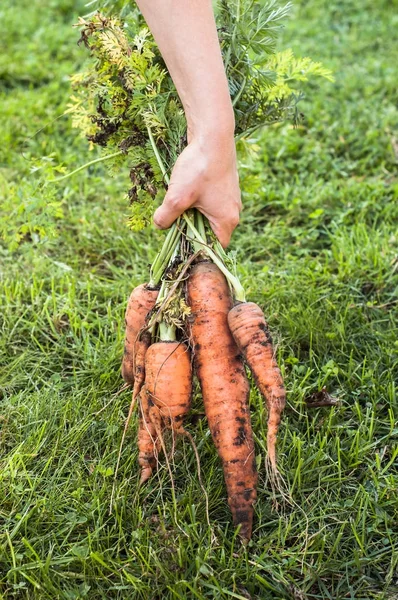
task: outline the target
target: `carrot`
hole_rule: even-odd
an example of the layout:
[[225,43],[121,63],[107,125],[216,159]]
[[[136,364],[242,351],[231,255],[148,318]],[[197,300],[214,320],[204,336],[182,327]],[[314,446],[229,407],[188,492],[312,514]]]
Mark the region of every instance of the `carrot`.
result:
[[184,416],[189,412],[192,387],[192,371],[190,353],[188,347],[183,343],[172,341],[161,341],[150,346],[146,352],[145,363],[145,385],[141,393],[142,419],[139,434],[139,463],[142,469],[141,476],[141,482],[146,481],[150,476],[154,468],[154,461],[159,449],[159,444],[163,445],[162,432],[163,428],[170,428],[175,433],[185,433],[182,423]]
[[172,341],[161,341],[150,346],[146,354],[145,364],[146,376],[145,385],[147,393],[153,403],[157,408],[160,416],[166,427],[178,432],[182,425],[183,418],[188,412],[190,408],[192,385],[192,372],[190,352],[187,346],[183,343]]
[[205,410],[213,439],[222,463],[228,496],[228,500],[235,526],[240,525],[240,536],[245,541],[250,539],[252,530],[253,508],[256,498],[257,473],[249,408],[248,409],[249,386],[241,356],[229,329],[227,318],[232,302],[227,282],[224,276],[215,264],[208,262],[201,262],[192,268],[187,286],[188,303],[192,312],[191,334],[194,350],[194,361],[202,392]]
[[160,440],[156,428],[156,423],[151,413],[151,405],[144,385],[140,395],[140,418],[137,443],[139,452],[138,460],[141,470],[140,484],[142,484],[150,478],[155,467],[158,453],[160,448]]
[[228,314],[228,322],[235,340],[254,376],[257,386],[265,399],[268,411],[268,427],[267,440],[268,458],[275,473],[276,470],[276,439],[281,417],[286,401],[286,394],[282,376],[275,359],[271,336],[263,312],[259,306],[252,302],[244,302],[235,305]]
[[124,353],[121,370],[123,379],[132,386],[134,382],[135,372],[135,359],[140,343],[139,334],[145,323],[147,315],[154,307],[158,294],[158,290],[149,289],[146,284],[142,284],[134,289],[130,296],[127,307],[125,317],[126,331],[125,336]]
[[151,335],[149,331],[144,331],[141,335],[139,340],[136,343],[136,349],[134,355],[134,377],[133,396],[133,400],[139,395],[145,380],[145,359],[147,351],[150,346],[151,342]]
[[[142,333],[135,356],[135,374],[132,398],[126,420],[119,448],[115,471],[110,504],[110,510],[112,510],[113,502],[116,486],[117,473],[118,473],[123,445],[136,402],[137,398],[141,391],[145,378],[145,358],[146,352],[151,342],[151,335],[148,330]],[[144,429],[144,418],[142,412],[142,404],[141,406],[141,413],[140,426],[138,436],[139,441],[138,444],[139,447],[145,444],[144,440],[147,433]],[[149,475],[147,475],[151,460],[148,459],[146,471],[143,464],[143,482],[151,475],[152,467],[149,471]],[[144,457],[139,456],[139,460],[144,461]],[[140,436],[142,439],[140,442]]]

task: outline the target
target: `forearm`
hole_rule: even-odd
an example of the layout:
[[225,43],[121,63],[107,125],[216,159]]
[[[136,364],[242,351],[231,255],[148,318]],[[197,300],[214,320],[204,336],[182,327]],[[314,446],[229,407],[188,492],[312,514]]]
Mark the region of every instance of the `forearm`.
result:
[[186,114],[188,129],[188,139],[199,138],[208,138],[215,135],[229,137],[233,136],[234,126],[234,117],[218,40],[211,0],[136,0],[159,47],[175,84]]
[[227,247],[233,230],[239,221],[241,205],[234,136],[234,115],[219,44],[211,0],[136,0],[158,45],[180,97],[186,115],[188,128],[188,144],[177,160],[173,168],[167,193],[162,204],[153,215],[156,227],[167,228],[185,211],[194,206],[206,216],[213,230],[223,245]]

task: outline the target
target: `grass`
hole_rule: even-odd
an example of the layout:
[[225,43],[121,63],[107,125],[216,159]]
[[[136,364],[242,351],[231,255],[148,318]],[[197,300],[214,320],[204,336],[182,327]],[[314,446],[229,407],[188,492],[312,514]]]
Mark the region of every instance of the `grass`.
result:
[[[337,83],[307,88],[303,123],[297,130],[288,125],[273,127],[261,135],[242,159],[241,174],[245,211],[232,245],[238,251],[240,275],[251,299],[261,302],[268,314],[289,394],[279,442],[280,465],[293,503],[276,505],[265,477],[265,406],[255,391],[250,398],[260,473],[254,539],[246,550],[240,546],[230,520],[219,463],[204,419],[196,418],[188,425],[199,449],[204,483],[209,495],[212,530],[206,525],[205,504],[191,447],[185,440],[179,442],[173,470],[177,498],[173,504],[169,474],[164,467],[143,490],[138,485],[135,421],[123,451],[114,512],[109,515],[109,502],[119,442],[131,395],[119,391],[124,307],[130,288],[147,278],[147,266],[159,245],[159,233],[132,235],[125,226],[127,174],[110,178],[103,165],[97,165],[58,186],[53,199],[61,204],[62,217],[54,215],[56,238],[23,233],[20,247],[11,245],[18,217],[11,202],[17,193],[38,216],[47,215],[27,159],[49,157],[71,170],[92,158],[84,140],[77,139],[67,117],[56,119],[65,110],[69,92],[68,77],[84,60],[71,25],[86,10],[80,0],[4,0],[0,9],[0,88],[1,100],[0,187],[3,242],[0,254],[0,598],[45,599],[287,599],[398,599],[397,489],[398,279],[398,190],[397,169],[398,155],[396,85],[398,71],[397,16],[387,0],[298,0],[281,45],[321,61],[334,70]],[[337,407],[309,409],[305,400],[324,387],[340,401]],[[200,396],[195,395],[194,414],[201,416]]]

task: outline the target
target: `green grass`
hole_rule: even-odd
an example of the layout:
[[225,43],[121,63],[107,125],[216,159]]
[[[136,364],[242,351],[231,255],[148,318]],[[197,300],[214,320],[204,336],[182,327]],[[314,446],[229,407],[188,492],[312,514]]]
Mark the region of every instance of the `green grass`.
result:
[[[130,289],[147,277],[147,267],[160,243],[159,233],[132,235],[125,226],[127,174],[110,178],[102,164],[69,179],[57,189],[55,199],[62,202],[63,217],[56,221],[58,238],[41,239],[29,234],[17,250],[4,243],[0,250],[0,597],[22,599],[248,599],[392,599],[398,597],[397,489],[398,281],[398,133],[396,86],[398,71],[398,20],[393,1],[329,0],[297,0],[281,46],[322,61],[335,72],[336,82],[308,88],[302,127],[276,126],[261,135],[251,155],[242,158],[241,174],[245,211],[232,245],[239,256],[241,277],[251,299],[259,301],[268,314],[289,395],[278,447],[281,469],[294,503],[276,506],[264,473],[266,409],[255,390],[250,400],[261,475],[253,541],[242,549],[231,524],[220,466],[204,419],[194,419],[188,425],[199,449],[204,483],[209,495],[212,530],[206,525],[205,504],[191,446],[180,440],[173,468],[177,504],[173,505],[170,476],[164,467],[143,490],[138,487],[135,421],[123,451],[114,513],[108,511],[117,452],[130,397],[128,391],[119,395],[124,306]],[[71,129],[68,116],[54,121],[65,110],[69,92],[68,77],[85,59],[70,25],[86,10],[80,0],[3,0],[0,10],[0,187],[5,235],[14,235],[7,213],[13,194],[39,198],[28,158],[49,156],[73,169],[95,156]],[[336,408],[307,409],[305,399],[324,386],[341,401]],[[194,396],[194,413],[202,413],[199,395]]]

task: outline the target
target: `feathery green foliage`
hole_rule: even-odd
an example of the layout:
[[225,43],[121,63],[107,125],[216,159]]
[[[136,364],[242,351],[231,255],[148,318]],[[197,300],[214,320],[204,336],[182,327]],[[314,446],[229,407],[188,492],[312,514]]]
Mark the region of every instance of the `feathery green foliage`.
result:
[[[131,227],[137,231],[149,222],[153,212],[151,200],[164,192],[164,177],[148,137],[148,128],[152,134],[165,172],[169,173],[186,142],[186,122],[176,90],[157,47],[140,17],[129,15],[124,23],[116,17],[96,13],[88,19],[79,18],[78,26],[82,29],[80,41],[90,50],[91,59],[87,72],[72,76],[74,92],[70,108],[74,126],[79,128],[91,143],[95,143],[112,151],[119,149],[121,154],[109,164],[113,170],[127,163],[133,184],[128,194],[131,202]],[[274,0],[264,4],[249,0],[240,0],[231,2],[221,1],[216,12],[220,42],[235,113],[237,137],[247,137],[257,129],[292,116],[300,95],[292,86],[293,81],[306,81],[311,74],[331,79],[330,71],[307,59],[296,59],[291,51],[275,55],[275,41],[291,5],[279,7]]]
[[[178,156],[186,144],[186,122],[178,96],[159,51],[140,14],[132,3],[110,2],[104,4],[104,14],[96,12],[89,17],[79,19],[78,25],[81,29],[81,40],[91,51],[86,68],[71,75],[72,94],[65,115],[71,115],[73,125],[88,139],[91,149],[96,145],[101,147],[110,175],[118,175],[125,169],[131,180],[127,195],[130,203],[129,223],[133,230],[140,230],[150,223],[154,208],[161,200],[166,188],[163,174],[148,136],[148,127],[152,133],[165,171],[169,174]],[[330,71],[307,59],[295,58],[291,51],[276,53],[276,40],[292,5],[278,6],[275,0],[263,3],[252,0],[221,1],[217,8],[218,30],[235,113],[237,139],[247,138],[259,128],[280,121],[297,117],[296,106],[303,93],[294,83],[306,83],[308,76],[320,76],[330,79]],[[5,215],[0,228],[0,236],[13,248],[28,235],[46,241],[58,233],[58,222],[63,216],[62,201],[63,191],[53,183],[61,175],[65,178],[65,156],[60,165],[37,156],[30,165],[33,180],[16,192],[0,188],[0,207]],[[43,166],[37,170],[38,160]]]
[[133,229],[141,229],[149,220],[153,210],[151,200],[157,196],[159,188],[164,192],[163,175],[148,137],[148,127],[156,142],[165,168],[169,172],[185,144],[186,134],[186,123],[176,92],[148,28],[141,26],[140,19],[130,22],[130,27],[124,28],[119,19],[98,13],[88,20],[80,18],[78,25],[81,29],[80,43],[84,43],[92,56],[92,67],[86,72],[72,76],[72,84],[74,91],[69,109],[72,114],[73,125],[79,128],[91,143],[106,147],[108,151],[120,150],[120,154],[110,162],[110,169],[115,172],[127,163],[132,184],[128,194],[131,204],[131,221]]
[[0,221],[0,236],[11,250],[15,250],[21,242],[28,240],[35,240],[52,239],[57,236],[57,221],[63,217],[62,202],[57,196],[55,188],[49,188],[46,194],[43,193],[43,187],[37,177],[38,171],[43,179],[49,174],[53,175],[53,160],[50,156],[39,159],[32,159],[30,163],[30,171],[31,177],[21,182],[10,182],[0,174],[0,205],[3,217]]

